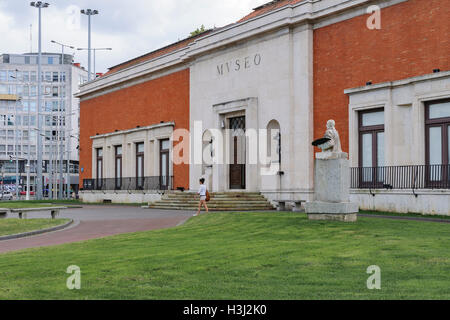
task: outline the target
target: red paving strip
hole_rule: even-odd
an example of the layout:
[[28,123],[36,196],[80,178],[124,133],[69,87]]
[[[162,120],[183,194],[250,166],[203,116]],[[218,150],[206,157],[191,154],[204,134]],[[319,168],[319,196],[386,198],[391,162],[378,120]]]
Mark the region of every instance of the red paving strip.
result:
[[185,221],[188,218],[181,216],[175,217],[160,218],[144,219],[114,220],[90,221],[82,221],[75,227],[60,231],[32,237],[3,241],[0,242],[0,253],[2,253],[30,248],[51,246],[83,241],[93,239],[101,238],[114,235],[144,231],[168,228],[174,227]]

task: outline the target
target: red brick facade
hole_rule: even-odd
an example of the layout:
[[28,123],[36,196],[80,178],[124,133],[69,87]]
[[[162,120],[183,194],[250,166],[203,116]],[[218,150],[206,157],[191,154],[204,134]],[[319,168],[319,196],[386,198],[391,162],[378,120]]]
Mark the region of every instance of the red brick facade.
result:
[[[175,129],[189,129],[189,68],[154,80],[122,89],[81,102],[80,107],[80,168],[85,169],[80,174],[80,186],[82,187],[83,179],[90,179],[95,176],[92,174],[92,141],[90,137],[99,134],[111,133],[117,130],[124,130],[156,124],[163,122],[175,121]],[[189,188],[189,165],[174,165],[174,186]]]
[[381,10],[381,30],[369,30],[366,26],[366,21],[369,15],[361,16],[315,30],[314,35],[314,135],[318,137],[324,134],[326,120],[335,119],[337,127],[341,134],[341,138],[344,150],[348,152],[348,98],[344,93],[344,89],[363,86],[369,81],[375,84],[388,81],[392,81],[432,73],[437,67],[443,71],[450,70],[450,0],[410,0]]

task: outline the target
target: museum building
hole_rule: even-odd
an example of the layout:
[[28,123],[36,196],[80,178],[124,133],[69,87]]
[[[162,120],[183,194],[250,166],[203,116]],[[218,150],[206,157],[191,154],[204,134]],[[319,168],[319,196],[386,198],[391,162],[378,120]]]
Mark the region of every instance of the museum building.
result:
[[199,177],[206,177],[208,188],[214,192],[259,192],[272,202],[282,199],[311,201],[314,193],[313,175],[315,151],[310,142],[324,135],[327,120],[334,119],[340,135],[343,150],[349,153],[351,168],[351,200],[359,203],[362,209],[439,214],[450,213],[450,8],[448,0],[278,0],[260,6],[236,23],[189,38],[113,67],[104,76],[83,85],[80,94],[80,184],[83,201],[151,202],[159,200],[166,190],[197,190]]

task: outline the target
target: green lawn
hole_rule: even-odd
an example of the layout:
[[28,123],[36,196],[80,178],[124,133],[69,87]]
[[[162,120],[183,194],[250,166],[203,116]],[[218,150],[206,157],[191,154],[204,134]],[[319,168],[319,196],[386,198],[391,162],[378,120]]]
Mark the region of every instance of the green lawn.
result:
[[[177,228],[124,235],[56,247],[30,250],[0,255],[0,299],[450,299],[450,226],[446,224],[367,218],[362,218],[356,223],[308,221],[304,213],[215,213],[194,218]],[[66,268],[74,264],[81,268],[81,291],[71,291],[66,288]],[[366,269],[373,264],[381,268],[381,290],[368,290]]]
[[69,219],[32,219],[28,220],[14,219],[0,219],[0,236],[10,235],[28,232],[38,230],[50,228],[56,226],[61,225],[69,221]]

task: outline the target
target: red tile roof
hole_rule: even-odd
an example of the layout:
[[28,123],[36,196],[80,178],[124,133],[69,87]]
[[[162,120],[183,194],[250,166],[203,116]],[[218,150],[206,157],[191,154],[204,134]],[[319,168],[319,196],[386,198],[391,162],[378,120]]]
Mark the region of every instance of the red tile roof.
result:
[[246,21],[253,18],[269,12],[288,5],[293,5],[301,2],[305,0],[273,0],[254,9],[254,11],[238,21],[238,23],[241,22]]
[[126,68],[140,63],[146,61],[159,57],[185,47],[192,43],[197,39],[210,33],[213,30],[208,30],[198,35],[190,37],[167,46],[143,55],[124,62],[115,66],[111,67],[105,75],[109,75],[110,74]]

